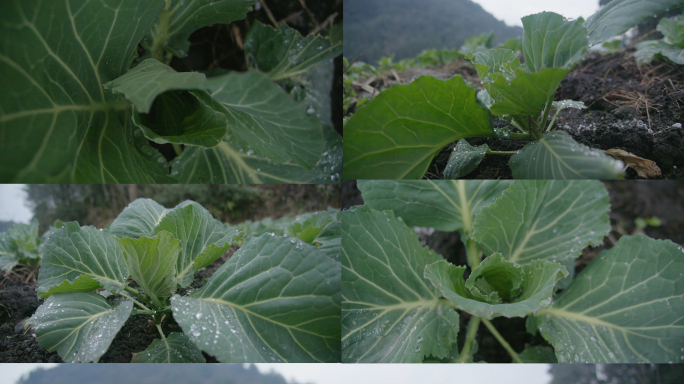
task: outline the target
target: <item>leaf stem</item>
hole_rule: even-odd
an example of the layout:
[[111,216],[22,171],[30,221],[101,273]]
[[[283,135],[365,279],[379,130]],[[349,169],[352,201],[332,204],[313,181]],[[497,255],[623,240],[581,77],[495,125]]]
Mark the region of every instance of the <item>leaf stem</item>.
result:
[[545,106],[545,107],[541,120],[540,120],[538,125],[540,128],[541,132],[544,132],[544,126],[546,125],[550,111],[552,104],[552,100],[548,100]]
[[163,340],[167,339],[166,338],[163,332],[160,324],[155,323],[155,325]]
[[182,148],[181,148],[180,144],[176,143],[172,143],[173,149],[177,156],[181,156],[182,152]]
[[527,136],[529,133],[529,131],[523,128],[521,124],[514,118],[512,118],[510,122],[511,124],[517,128]]
[[486,154],[489,155],[513,155],[517,154],[517,151],[499,151],[487,150]]
[[[150,311],[150,309],[143,304],[138,301],[133,297],[126,294],[122,292],[119,292],[120,295],[130,299],[137,305],[146,311]],[[139,311],[138,313],[140,313]]]
[[466,242],[466,247],[468,262],[471,268],[471,269],[475,269],[480,265],[481,259],[480,252],[476,243],[472,239],[468,238]]
[[552,128],[561,110],[562,109],[558,108],[551,121],[551,122],[547,128],[546,131],[547,132]]
[[152,32],[152,43],[150,51],[151,57],[163,62],[165,62],[164,48],[169,38],[169,33],[171,13],[169,10],[165,9],[160,13],[158,24],[154,28]]
[[473,316],[468,324],[466,338],[464,346],[461,352],[457,363],[465,363],[472,354],[472,347],[476,337],[480,322],[481,322],[482,318],[475,316]]
[[509,354],[514,362],[519,363],[523,363],[523,362],[518,355],[496,329],[491,322],[486,319],[482,318],[481,320],[491,333],[499,342]]

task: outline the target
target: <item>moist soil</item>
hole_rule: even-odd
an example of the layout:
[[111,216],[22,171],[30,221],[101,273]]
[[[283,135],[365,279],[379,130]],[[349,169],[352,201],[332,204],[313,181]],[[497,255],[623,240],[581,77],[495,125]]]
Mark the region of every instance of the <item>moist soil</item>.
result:
[[[611,248],[621,236],[642,233],[656,239],[668,239],[678,244],[684,244],[684,181],[672,180],[657,180],[646,182],[622,181],[609,181],[603,182],[609,192],[611,210],[609,214],[612,229],[602,245],[597,247],[587,247],[576,261],[574,270],[578,273],[601,251]],[[422,243],[442,255],[450,262],[457,265],[467,265],[467,256],[459,234],[455,232],[442,232],[427,228],[415,228]],[[539,334],[533,335],[526,332],[525,319],[500,317],[492,320],[493,324],[515,351],[519,353],[529,346],[550,346]],[[476,338],[479,348],[474,357],[474,362],[483,361],[490,363],[511,363],[511,357],[485,327],[481,325]],[[348,209],[354,205],[363,205],[363,200],[354,180],[342,182],[343,209]],[[468,313],[460,311],[460,331],[458,337],[459,351],[465,342],[465,330],[470,317]],[[635,219],[656,217],[662,221],[659,227],[648,226],[642,230],[635,225]]]
[[[684,67],[665,61],[655,60],[649,65],[637,66],[634,57],[634,49],[628,49],[612,54],[592,53],[563,80],[556,94],[555,100],[572,100],[585,102],[587,110],[568,109],[562,110],[556,123],[558,129],[566,131],[579,143],[602,150],[621,149],[640,157],[654,161],[662,171],[662,179],[684,179],[684,117],[682,109],[684,105]],[[470,179],[511,179],[512,175],[508,164],[509,156],[487,155],[477,169],[464,177]],[[441,179],[451,152],[456,145],[455,141],[442,150],[433,160],[425,176],[429,179]],[[480,138],[467,140],[473,145],[488,144],[492,150],[514,151],[523,147],[527,142]],[[495,117],[493,123],[494,127],[505,127],[507,123]],[[634,170],[627,169],[625,178],[639,178]],[[458,74],[478,85],[479,80]],[[443,69],[450,74],[452,65]]]

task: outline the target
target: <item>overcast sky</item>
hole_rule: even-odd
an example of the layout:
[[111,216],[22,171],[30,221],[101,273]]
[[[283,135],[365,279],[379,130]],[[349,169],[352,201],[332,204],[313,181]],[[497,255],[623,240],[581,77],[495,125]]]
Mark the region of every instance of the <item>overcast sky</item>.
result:
[[599,0],[470,0],[480,5],[497,19],[502,20],[509,26],[522,26],[521,18],[524,16],[537,13],[544,11],[556,12],[568,18],[576,19],[581,16],[587,18],[599,9]]
[[[308,382],[318,384],[368,384],[387,383],[398,384],[433,383],[437,384],[454,382],[486,384],[500,384],[504,382],[508,384],[547,384],[551,378],[547,373],[549,365],[543,364],[466,364],[462,365],[408,364],[397,365],[379,364],[256,364],[260,371],[267,372],[273,370],[280,373],[290,381],[294,379],[302,383]],[[24,374],[36,368],[39,364],[0,364],[0,384],[14,384]],[[55,364],[41,364],[47,367]]]
[[0,221],[11,221],[23,223],[29,223],[34,213],[26,206],[26,201],[27,195],[22,184],[0,184]]

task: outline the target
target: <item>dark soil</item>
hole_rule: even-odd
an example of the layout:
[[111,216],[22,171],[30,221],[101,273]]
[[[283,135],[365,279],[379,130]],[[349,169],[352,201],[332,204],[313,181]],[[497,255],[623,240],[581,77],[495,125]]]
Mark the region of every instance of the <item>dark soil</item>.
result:
[[[643,233],[650,237],[658,239],[668,239],[678,244],[684,244],[684,181],[666,180],[656,180],[647,182],[625,181],[610,181],[604,182],[609,192],[611,206],[610,219],[612,230],[602,246],[586,248],[575,263],[575,269],[577,274],[602,250],[611,248],[621,236]],[[465,249],[460,241],[460,235],[456,232],[443,232],[430,229],[419,229],[419,236],[422,243],[442,255],[450,262],[457,265],[467,265],[467,258]],[[539,335],[528,334],[525,327],[525,319],[500,317],[491,321],[516,352],[521,353],[526,347],[539,345],[546,346],[550,345]],[[485,361],[489,363],[511,363],[511,357],[484,326],[480,326],[477,337],[479,349],[475,356],[475,361]],[[362,196],[356,186],[356,181],[343,181],[342,188],[342,208],[347,209],[354,205],[363,205]],[[647,227],[643,230],[637,229],[634,219],[656,217],[663,223],[658,227]],[[465,331],[470,315],[460,311],[460,330],[458,340],[460,350],[465,340]]]
[[[558,89],[555,100],[571,99],[584,102],[588,108],[583,110],[567,109],[561,112],[557,121],[557,127],[568,132],[579,143],[604,150],[621,149],[640,157],[654,161],[661,169],[663,179],[684,179],[684,115],[682,109],[684,105],[684,67],[669,62],[656,60],[650,65],[638,67],[633,57],[634,48],[612,54],[592,53],[565,78]],[[508,164],[509,156],[488,155],[476,170],[464,178],[487,179],[512,178]],[[452,143],[440,152],[429,167],[426,178],[443,178],[442,174],[455,143]],[[525,142],[492,139],[467,139],[472,145],[487,143],[493,150],[507,151],[516,150],[523,147]],[[495,117],[493,126],[500,127],[508,125]],[[636,172],[628,168],[626,178],[637,178]]]

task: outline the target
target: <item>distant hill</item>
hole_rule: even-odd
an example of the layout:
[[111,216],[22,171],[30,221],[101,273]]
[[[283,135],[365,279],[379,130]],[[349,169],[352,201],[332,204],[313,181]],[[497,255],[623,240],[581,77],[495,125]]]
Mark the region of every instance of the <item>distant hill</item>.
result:
[[85,364],[63,364],[47,370],[41,369],[31,372],[29,376],[21,380],[17,384],[71,384],[76,383],[99,384],[119,384],[123,383],[138,384],[185,384],[189,383],[204,384],[289,384],[280,374],[261,374],[254,365],[232,364],[97,364],[93,365]]
[[16,224],[15,222],[11,221],[0,221],[0,233],[6,232],[12,225]]
[[521,37],[522,27],[509,27],[489,14],[479,5],[467,0],[344,0],[344,55],[350,59],[362,55],[359,60],[374,64],[383,56],[390,56],[394,53],[396,59],[412,57],[426,49],[460,48],[466,39],[485,32],[493,31],[496,35],[495,45],[510,38]]

